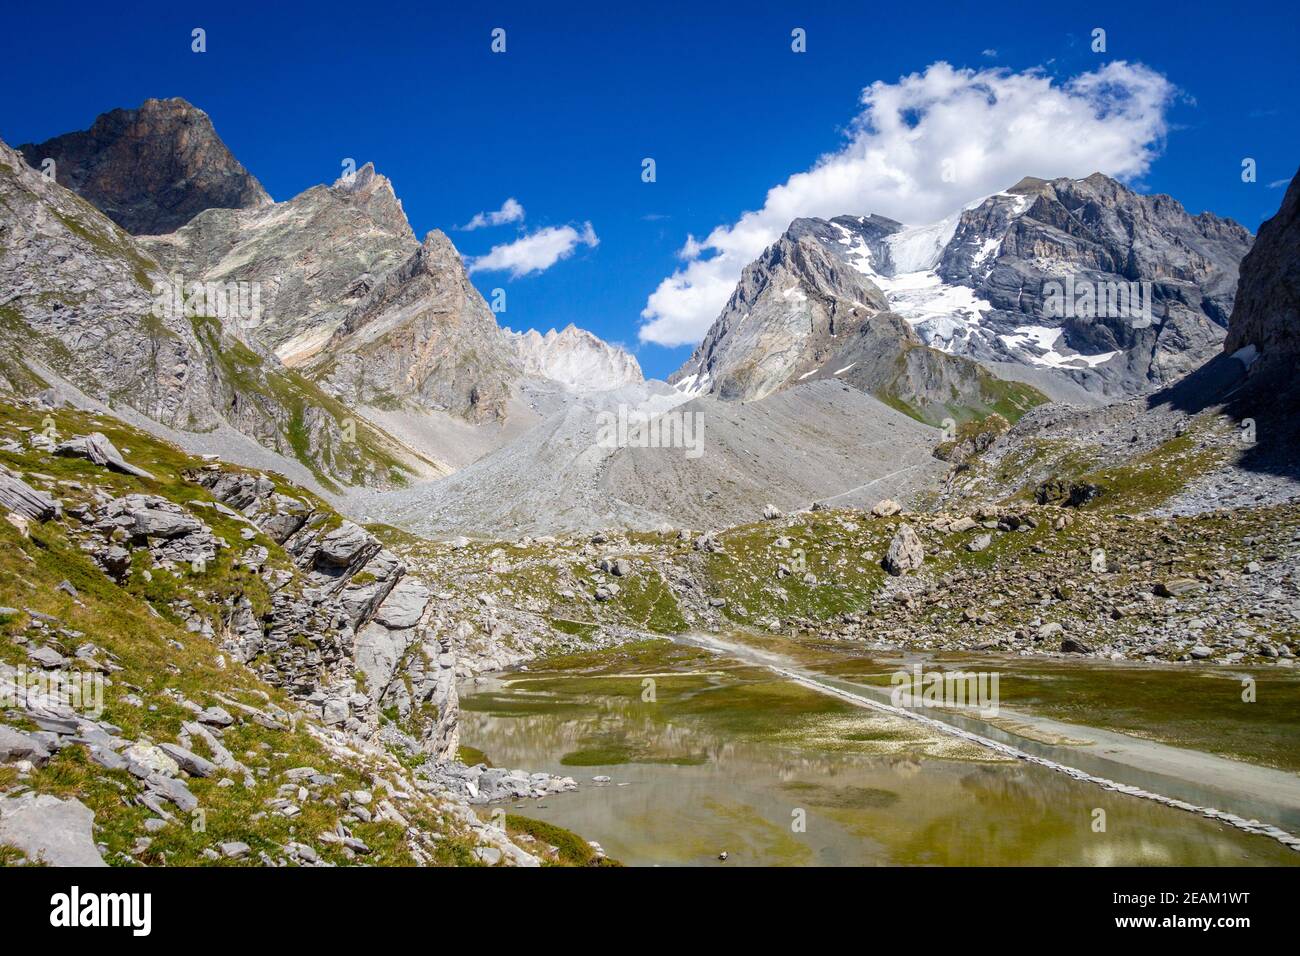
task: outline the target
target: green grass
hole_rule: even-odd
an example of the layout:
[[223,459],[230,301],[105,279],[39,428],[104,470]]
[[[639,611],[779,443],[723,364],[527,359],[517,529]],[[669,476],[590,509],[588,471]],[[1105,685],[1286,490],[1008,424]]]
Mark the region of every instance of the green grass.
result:
[[[551,823],[514,814],[506,814],[506,827],[508,835],[527,848],[530,840],[542,845],[540,854],[547,862],[543,865],[576,867],[599,866],[620,866],[616,861],[601,857],[577,834]],[[545,847],[554,848],[555,854],[544,852]]]
[[1097,510],[1120,511],[1146,511],[1158,506],[1185,488],[1191,480],[1208,471],[1224,460],[1225,454],[1221,449],[1210,447],[1202,448],[1197,443],[1193,429],[1183,435],[1172,438],[1145,454],[1118,466],[1100,467],[1080,473],[1078,480],[1098,485],[1102,489],[1101,494],[1086,506]]
[[[723,551],[709,554],[702,560],[710,596],[725,599],[724,615],[741,624],[756,625],[761,619],[797,615],[826,619],[861,609],[880,588],[886,576],[880,564],[892,536],[892,525],[852,512],[825,512],[810,513],[797,525],[789,528],[764,522],[736,527],[722,534]],[[789,538],[790,548],[777,548],[774,542],[780,537]],[[804,576],[810,572],[816,579],[816,584],[805,583]],[[792,572],[788,576],[778,577],[782,564]],[[850,531],[842,521],[858,526]]]
[[10,845],[0,844],[0,868],[21,866],[44,866],[44,861],[30,861],[20,849]]

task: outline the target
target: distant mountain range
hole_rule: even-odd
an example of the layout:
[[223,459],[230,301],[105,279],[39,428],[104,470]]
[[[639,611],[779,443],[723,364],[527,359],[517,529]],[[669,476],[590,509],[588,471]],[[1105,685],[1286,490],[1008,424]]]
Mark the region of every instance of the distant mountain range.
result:
[[[181,99],[148,100],[139,110],[116,110],[97,119],[90,130],[11,150],[0,143],[0,191],[8,207],[0,267],[6,287],[3,334],[12,347],[0,370],[11,391],[61,385],[170,429],[172,437],[194,445],[198,435],[237,433],[287,459],[296,477],[328,490],[349,485],[385,487],[448,473],[460,459],[422,436],[446,433],[456,420],[474,426],[499,426],[510,416],[522,379],[538,377],[585,389],[642,380],[633,357],[575,328],[549,336],[519,336],[499,327],[495,315],[469,280],[461,256],[446,236],[435,230],[421,242],[415,237],[391,183],[368,164],[328,186],[316,186],[285,202],[274,202],[221,142],[206,114]],[[231,457],[250,453],[239,441],[215,449]],[[382,417],[401,437],[376,424]]]
[[[1295,189],[1253,253],[1247,229],[1206,212],[1192,217],[1170,196],[1144,196],[1098,173],[1081,180],[1028,178],[930,225],[913,228],[871,213],[797,220],[748,267],[704,340],[667,386],[645,382],[635,357],[574,326],[545,333],[506,329],[469,279],[460,253],[440,230],[417,239],[391,183],[370,166],[276,203],[222,143],[204,112],[173,98],[103,115],[89,129],[14,150],[0,143],[0,320],[0,390],[25,395],[44,393],[118,415],[193,450],[281,472],[330,494],[373,488],[366,505],[380,516],[404,516],[430,534],[445,530],[577,527],[743,518],[767,502],[788,510],[820,497],[850,503],[884,491],[902,497],[934,480],[936,427],[999,416],[1012,423],[1051,399],[1094,405],[1166,392],[1227,348],[1272,368],[1295,348],[1295,250]],[[597,416],[619,409],[704,416],[711,457],[666,459],[652,449],[595,447]]]

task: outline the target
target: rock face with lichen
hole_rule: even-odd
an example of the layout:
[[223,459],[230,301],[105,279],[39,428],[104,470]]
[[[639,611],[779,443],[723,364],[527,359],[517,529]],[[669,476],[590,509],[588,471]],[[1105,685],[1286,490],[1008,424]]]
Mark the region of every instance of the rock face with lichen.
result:
[[[217,499],[237,511],[290,555],[299,574],[265,571],[272,586],[270,607],[258,613],[246,599],[232,600],[225,619],[215,623],[223,637],[222,647],[241,662],[250,663],[267,682],[300,694],[327,725],[341,724],[352,733],[370,736],[378,732],[380,708],[397,715],[424,752],[440,759],[454,756],[458,739],[456,724],[459,711],[455,681],[455,650],[450,637],[428,619],[433,593],[409,573],[405,562],[359,525],[312,506],[306,499],[286,492],[269,479],[210,465],[189,475]],[[264,549],[248,559],[257,573],[266,559]],[[198,621],[199,631],[213,622]]]
[[0,391],[33,395],[51,386],[72,387],[112,408],[136,413],[186,436],[233,430],[298,463],[324,482],[383,485],[433,467],[363,420],[355,418],[309,381],[249,347],[247,333],[237,322],[160,305],[156,290],[167,286],[165,271],[142,240],[127,234],[88,202],[29,166],[19,154],[0,142],[0,346]]
[[99,116],[88,130],[67,133],[44,142],[18,147],[28,163],[39,169],[46,160],[54,160],[56,180],[102,210],[115,223],[132,235],[167,233],[179,228],[205,209],[268,206],[272,200],[257,180],[239,163],[217,135],[208,114],[180,98],[146,100],[138,109],[116,109]]
[[211,429],[220,419],[212,399],[218,386],[193,327],[183,315],[153,316],[153,284],[162,277],[157,263],[130,236],[77,195],[31,168],[17,152],[0,142],[0,362],[0,379],[14,391],[36,391],[48,384],[38,366],[43,366],[110,404],[123,404],[162,424],[180,428]]

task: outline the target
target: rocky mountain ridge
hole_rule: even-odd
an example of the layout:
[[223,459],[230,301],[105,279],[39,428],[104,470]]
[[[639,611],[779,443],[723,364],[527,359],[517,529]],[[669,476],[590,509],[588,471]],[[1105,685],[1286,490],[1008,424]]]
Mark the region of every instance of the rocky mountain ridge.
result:
[[[1021,363],[1046,378],[1062,376],[1099,394],[1114,397],[1148,393],[1199,366],[1218,350],[1231,309],[1239,262],[1254,238],[1242,226],[1207,213],[1191,216],[1169,196],[1143,196],[1098,173],[1081,180],[1026,178],[1007,190],[971,204],[936,224],[911,228],[878,215],[795,220],[782,238],[745,271],[735,294],[698,349],[671,380],[692,391],[709,390],[724,397],[753,397],[789,383],[791,375],[843,374],[849,356],[834,352],[835,369],[828,369],[826,343],[815,336],[837,334],[805,304],[805,297],[824,297],[828,268],[857,272],[862,281],[836,280],[836,288],[850,291],[845,309],[851,315],[855,302],[877,313],[896,313],[922,343],[948,355],[993,363]],[[755,297],[767,272],[781,289],[756,313]],[[895,333],[890,355],[907,350],[908,337]],[[777,261],[794,265],[790,275],[772,271]],[[878,362],[890,357],[872,349]]]
[[[241,199],[212,185],[237,179],[234,162],[203,113],[181,100],[149,101],[139,110],[104,114],[89,134],[72,134],[58,141],[96,173],[83,201],[12,156],[4,189],[13,199],[0,266],[15,293],[2,302],[12,350],[0,363],[0,388],[26,395],[56,384],[67,401],[90,395],[112,407],[128,406],[185,441],[185,434],[214,435],[229,427],[305,468],[324,492],[348,485],[387,487],[446,473],[463,454],[440,446],[456,428],[419,419],[441,414],[477,426],[499,426],[510,410],[526,361],[533,375],[555,374],[571,387],[579,379],[640,379],[634,359],[575,329],[525,346],[498,325],[449,240],[436,230],[418,242],[390,182],[370,166],[276,204],[257,188]],[[173,229],[165,234],[129,236],[90,204],[117,215],[124,195],[140,208],[128,224],[138,231]],[[168,209],[185,212],[184,222],[149,215],[165,190]],[[402,441],[373,423],[398,413]],[[212,175],[180,175],[196,163],[207,163]],[[492,447],[490,435],[467,445]],[[143,162],[157,167],[143,175],[135,168]]]
[[5,291],[0,297],[0,334],[8,348],[0,364],[0,383],[19,395],[31,395],[65,383],[111,407],[126,407],[178,434],[208,434],[225,424],[280,454],[298,461],[327,488],[336,482],[386,484],[437,471],[435,465],[349,411],[303,376],[247,348],[238,324],[202,308],[179,307],[168,293],[173,283],[147,249],[78,196],[29,167],[18,154],[0,142],[0,273]]
[[255,283],[259,289],[258,315],[238,316],[229,329],[255,350],[275,357],[289,367],[300,366],[316,354],[338,327],[347,311],[358,303],[381,277],[407,260],[419,246],[390,182],[369,164],[329,186],[316,186],[284,202],[244,209],[207,209],[171,234],[144,237],[139,241],[171,275],[178,275],[183,282]]
[[386,274],[344,315],[338,329],[306,370],[327,390],[351,404],[388,406],[414,403],[418,408],[442,410],[477,423],[504,418],[513,381],[520,373],[513,351],[484,299],[470,281],[459,253],[444,234],[434,229],[400,266]]
[[[688,394],[710,393],[725,401],[754,401],[811,379],[828,378],[845,382],[936,426],[949,418],[961,421],[998,411],[1013,417],[1046,398],[1028,385],[1000,381],[974,361],[927,346],[908,321],[894,311],[880,285],[858,268],[828,238],[819,221],[798,220],[745,271],[725,309],[689,361],[669,380]],[[868,225],[878,229],[888,220],[874,219]]]
[[257,180],[237,161],[217,135],[207,114],[180,98],[146,100],[139,109],[116,109],[99,116],[88,130],[64,134],[38,144],[24,144],[17,149],[33,167],[40,169],[52,159],[56,180],[97,207],[125,231],[134,235],[164,233],[177,229],[207,208],[252,208],[271,204],[272,200]]

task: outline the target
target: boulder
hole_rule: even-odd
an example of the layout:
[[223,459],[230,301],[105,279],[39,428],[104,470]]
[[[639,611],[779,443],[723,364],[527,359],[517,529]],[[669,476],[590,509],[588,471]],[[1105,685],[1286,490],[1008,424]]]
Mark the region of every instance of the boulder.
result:
[[26,652],[30,660],[43,668],[52,669],[61,667],[68,662],[65,657],[53,648],[46,646],[27,646]]
[[131,553],[126,549],[117,545],[111,545],[98,553],[97,557],[100,563],[109,574],[115,578],[119,578],[126,574],[131,565]]
[[1173,598],[1202,590],[1204,586],[1201,582],[1191,578],[1175,578],[1159,582],[1154,586],[1153,591],[1158,597]]
[[30,520],[45,521],[62,516],[62,504],[56,499],[27,485],[22,479],[0,466],[0,513],[11,513]]
[[54,451],[55,456],[84,458],[102,467],[143,478],[153,478],[150,473],[125,461],[120,453],[106,436],[97,432],[87,436],[78,436],[55,446]]
[[376,542],[374,538],[361,527],[350,521],[344,521],[339,527],[326,534],[321,540],[319,550],[319,558],[327,563],[346,568],[369,546]]
[[219,771],[215,764],[185,748],[175,744],[163,743],[158,748],[170,757],[187,773],[193,776],[205,778],[213,776]]
[[877,517],[888,517],[897,514],[901,511],[901,506],[898,502],[891,499],[884,499],[877,503],[872,509],[872,514]]
[[379,606],[374,615],[374,620],[388,629],[400,629],[413,627],[421,618],[431,596],[430,590],[417,580],[407,577],[398,582]]
[[152,508],[142,508],[133,512],[134,523],[133,532],[136,537],[178,538],[202,530],[202,522],[186,513]]
[[198,800],[190,791],[184,780],[154,772],[145,779],[145,783],[151,792],[155,793],[172,803],[185,813],[191,813],[198,808]]
[[51,754],[44,744],[32,736],[5,725],[0,725],[0,764],[20,760],[26,760],[39,767],[47,762]]
[[721,546],[717,541],[712,530],[697,537],[694,542],[693,549],[700,552],[715,553],[722,550]]
[[924,550],[919,538],[909,524],[903,523],[899,528],[891,542],[883,562],[884,569],[892,575],[898,576],[921,567],[924,561]]
[[338,698],[332,698],[325,701],[322,708],[322,722],[327,725],[339,724],[344,722],[350,717],[350,704],[346,699]]
[[1098,485],[1087,483],[1068,482],[1061,479],[1052,479],[1041,483],[1035,489],[1035,501],[1041,505],[1058,505],[1068,507],[1080,507],[1098,496],[1102,490]]
[[147,772],[168,775],[173,775],[179,771],[179,764],[161,749],[141,742],[137,742],[124,750],[123,755],[126,759],[142,768]]
[[205,709],[197,716],[198,722],[206,725],[218,727],[225,727],[230,726],[234,723],[234,719],[225,709],[218,706],[213,706]]

